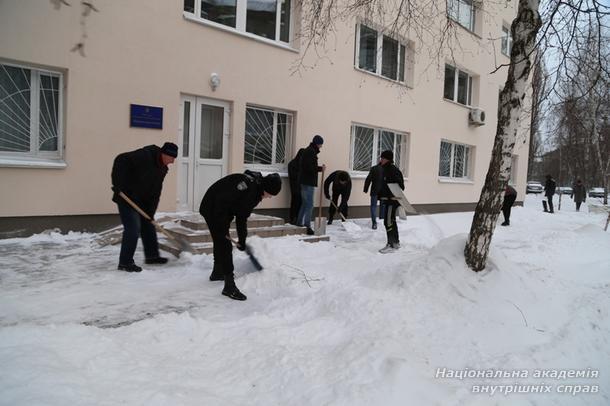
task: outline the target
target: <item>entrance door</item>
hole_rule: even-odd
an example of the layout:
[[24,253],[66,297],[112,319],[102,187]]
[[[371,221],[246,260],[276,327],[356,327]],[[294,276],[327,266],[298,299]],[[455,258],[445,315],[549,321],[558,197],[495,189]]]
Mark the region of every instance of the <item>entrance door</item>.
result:
[[182,152],[179,162],[179,198],[178,206],[180,210],[198,211],[201,200],[210,185],[227,174],[229,123],[230,111],[228,103],[214,100],[190,96],[183,96],[181,103],[182,118],[180,132],[182,136]]

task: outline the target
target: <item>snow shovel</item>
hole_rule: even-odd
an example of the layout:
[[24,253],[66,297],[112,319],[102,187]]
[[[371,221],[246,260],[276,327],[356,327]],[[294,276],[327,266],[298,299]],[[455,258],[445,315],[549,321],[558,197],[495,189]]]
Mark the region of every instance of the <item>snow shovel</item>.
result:
[[[259,271],[263,270],[263,266],[261,264],[255,256],[251,248],[247,243],[245,246],[245,251],[256,270]],[[237,241],[227,236],[227,240],[228,239],[236,246],[240,245]]]
[[321,173],[320,193],[319,202],[319,211],[318,216],[314,220],[314,233],[316,236],[325,235],[326,233],[326,218],[322,218],[322,201],[323,193],[322,189],[324,182],[324,168],[323,166]]
[[361,231],[361,227],[355,223],[347,220],[347,219],[341,212],[333,200],[330,200],[331,203],[335,208],[339,214],[342,220],[342,225],[345,230],[345,231],[352,232],[356,232]]
[[181,252],[184,251],[194,253],[194,249],[192,247],[189,242],[186,241],[175,236],[166,230],[159,224],[155,221],[145,212],[138,206],[126,195],[122,192],[119,192],[119,196],[133,208],[143,217],[147,220],[151,222],[156,229],[167,237]]

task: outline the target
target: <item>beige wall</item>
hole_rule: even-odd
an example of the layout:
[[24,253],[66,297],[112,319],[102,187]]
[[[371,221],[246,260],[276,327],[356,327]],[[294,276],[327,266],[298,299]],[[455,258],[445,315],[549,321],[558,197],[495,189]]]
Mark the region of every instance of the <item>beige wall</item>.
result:
[[[187,20],[182,15],[182,1],[155,0],[101,1],[95,3],[101,11],[87,19],[86,58],[68,51],[80,38],[79,9],[77,5],[54,10],[50,2],[37,0],[1,0],[0,5],[0,56],[3,60],[63,70],[65,74],[65,169],[53,169],[0,167],[0,216],[114,213],[116,209],[110,199],[110,172],[113,158],[119,153],[153,143],[160,145],[167,140],[179,143],[180,95],[187,94],[228,101],[232,104],[229,172],[242,171],[246,103],[295,111],[295,149],[307,145],[314,134],[324,135],[325,143],[319,160],[331,170],[349,168],[350,126],[354,122],[410,133],[407,194],[414,203],[460,203],[477,201],[483,183],[495,132],[498,91],[505,80],[506,68],[490,75],[495,65],[509,62],[499,51],[499,39],[492,44],[458,27],[461,50],[455,53],[455,61],[460,67],[480,75],[477,105],[487,112],[487,124],[481,127],[468,126],[468,108],[443,100],[444,65],[430,67],[426,52],[415,55],[414,87],[408,88],[354,69],[354,21],[340,25],[325,58],[317,60],[311,52],[305,62],[317,66],[291,75],[291,68],[300,54],[295,52]],[[437,174],[441,138],[476,146],[474,182],[469,184],[440,183]],[[129,103],[164,107],[163,130],[134,129],[129,127]],[[177,187],[176,167],[170,167],[159,210],[171,211],[176,209]],[[494,32],[500,37],[502,20],[510,23],[514,10],[510,8],[485,15],[482,28],[486,37]],[[516,182],[519,193],[524,196],[528,142],[518,143],[519,171]],[[368,197],[361,192],[364,179],[355,179],[351,205],[368,205]],[[260,207],[287,207],[289,194],[284,190],[279,198],[264,202]],[[208,80],[212,71],[220,74],[222,83],[216,91],[211,90]]]

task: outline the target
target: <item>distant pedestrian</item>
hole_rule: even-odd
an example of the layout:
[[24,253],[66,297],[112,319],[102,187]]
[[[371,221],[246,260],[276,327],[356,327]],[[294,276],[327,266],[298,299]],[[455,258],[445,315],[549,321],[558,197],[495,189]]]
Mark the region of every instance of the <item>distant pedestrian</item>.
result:
[[[337,170],[330,174],[324,183],[324,193],[326,198],[331,201],[329,208],[328,225],[332,224],[337,206],[342,215],[347,219],[348,213],[348,202],[351,192],[352,185],[350,176],[347,171]],[[338,200],[341,196],[341,202],[339,205]],[[329,187],[332,183],[332,189]],[[330,193],[332,190],[332,197]]]
[[586,201],[586,190],[583,184],[582,183],[581,179],[577,179],[576,183],[573,185],[571,198],[572,197],[574,199],[576,206],[576,211],[580,210],[581,203]]
[[289,214],[289,224],[298,225],[298,216],[301,204],[301,190],[299,178],[300,160],[306,148],[300,148],[295,157],[288,163],[288,173],[291,196],[291,200]]
[[547,202],[543,201],[544,212],[554,213],[553,202],[553,197],[555,193],[556,189],[556,183],[550,174],[546,175],[546,180],[544,189],[548,202],[548,210],[547,207]]
[[168,165],[173,163],[178,154],[178,148],[175,143],[167,142],[161,147],[151,145],[132,151],[119,154],[114,160],[111,177],[112,179],[113,201],[117,204],[121,221],[123,225],[123,230],[118,270],[130,272],[139,272],[143,269],[134,263],[134,256],[139,236],[142,240],[146,264],[164,264],[168,262],[167,258],[160,256],[156,231],[152,223],[142,216],[119,195],[121,191],[153,220],[159,203],[163,182],[168,170]]
[[505,189],[502,210],[505,221],[500,225],[505,226],[510,226],[510,219],[511,209],[517,197],[517,192],[514,188],[509,185],[507,185]]
[[306,227],[308,235],[313,235],[314,231],[311,228],[311,218],[313,206],[313,202],[315,187],[318,186],[318,173],[324,169],[326,165],[318,166],[318,156],[324,141],[320,135],[315,135],[308,147],[303,150],[300,160],[299,171],[299,181],[301,189],[301,206],[299,212],[297,221],[298,225]]
[[388,187],[388,183],[397,183],[402,190],[404,190],[404,179],[402,173],[393,163],[393,153],[390,149],[382,152],[380,160],[383,172],[382,182],[380,190],[378,195],[384,212],[384,225],[386,229],[387,239],[387,245],[378,252],[384,253],[388,253],[400,248],[398,228],[396,221],[396,212],[399,206],[399,203]]
[[[370,211],[372,223],[372,229],[377,229],[377,217],[378,195],[381,189],[382,184],[383,180],[383,169],[380,161],[379,163],[371,168],[365,180],[364,185],[363,193],[367,193],[370,185]],[[381,209],[379,216],[380,220],[384,218],[384,214]],[[386,206],[381,206],[382,209]]]
[[236,287],[234,279],[234,269],[232,255],[232,244],[229,233],[230,224],[235,219],[238,238],[237,248],[242,251],[246,249],[247,226],[247,220],[256,206],[260,203],[263,198],[269,198],[278,194],[281,189],[281,180],[277,172],[264,177],[258,172],[246,171],[242,174],[232,174],[224,177],[217,181],[209,187],[201,202],[199,211],[207,223],[213,242],[213,253],[214,261],[213,270],[209,278],[212,281],[224,281],[224,288],[222,294],[234,300],[247,300],[246,296]]

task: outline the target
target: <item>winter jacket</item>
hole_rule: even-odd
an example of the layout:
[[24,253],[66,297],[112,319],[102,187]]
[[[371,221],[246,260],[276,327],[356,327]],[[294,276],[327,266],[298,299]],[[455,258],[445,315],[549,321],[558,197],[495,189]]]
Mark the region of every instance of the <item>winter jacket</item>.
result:
[[389,162],[382,166],[382,184],[380,190],[378,194],[379,199],[389,199],[394,197],[389,188],[387,183],[397,183],[402,190],[404,190],[404,179],[402,174],[400,170],[392,163]]
[[288,172],[289,182],[291,189],[291,193],[300,193],[299,173],[301,158],[306,148],[300,148],[295,157],[289,162],[288,167]]
[[111,176],[112,182],[112,189],[114,193],[112,200],[117,203],[125,203],[118,193],[122,192],[128,197],[152,218],[156,212],[159,202],[162,189],[162,183],[168,171],[168,167],[162,164],[161,157],[161,149],[155,145],[150,145],[140,149],[120,154],[114,160]]
[[245,171],[243,174],[232,174],[224,177],[212,184],[205,194],[201,202],[199,210],[200,214],[205,218],[207,222],[212,222],[218,227],[225,227],[228,232],[231,223],[234,217],[240,245],[244,246],[247,235],[247,220],[255,207],[259,204],[262,199],[263,194],[262,175],[258,172]]
[[[333,196],[342,195],[343,197],[343,201],[347,201],[350,197],[352,185],[351,183],[351,179],[348,173],[344,171],[339,170],[331,173],[325,181],[324,184],[324,193],[327,199],[330,199],[330,195],[329,191],[331,182],[332,184],[332,192]],[[343,185],[338,181],[337,176],[342,173],[348,178],[347,182]]]
[[550,197],[551,197],[555,194],[556,188],[556,182],[551,178],[547,180],[544,188],[545,192],[545,196]]
[[581,203],[585,201],[586,201],[586,191],[584,186],[582,183],[580,184],[577,183],[573,185],[573,192],[571,197],[573,198],[576,203]]
[[383,179],[383,169],[381,164],[377,164],[371,168],[365,180],[363,192],[367,193],[370,184],[371,187],[370,195],[374,196],[378,195],[382,185]]
[[505,189],[505,196],[515,196],[515,199],[517,195],[517,191],[512,187],[513,186],[507,185]]
[[317,173],[321,171],[322,167],[318,165],[318,156],[319,150],[312,142],[308,147],[304,149],[300,160],[299,173],[299,184],[304,185],[314,186],[314,187],[318,185],[318,177]]

